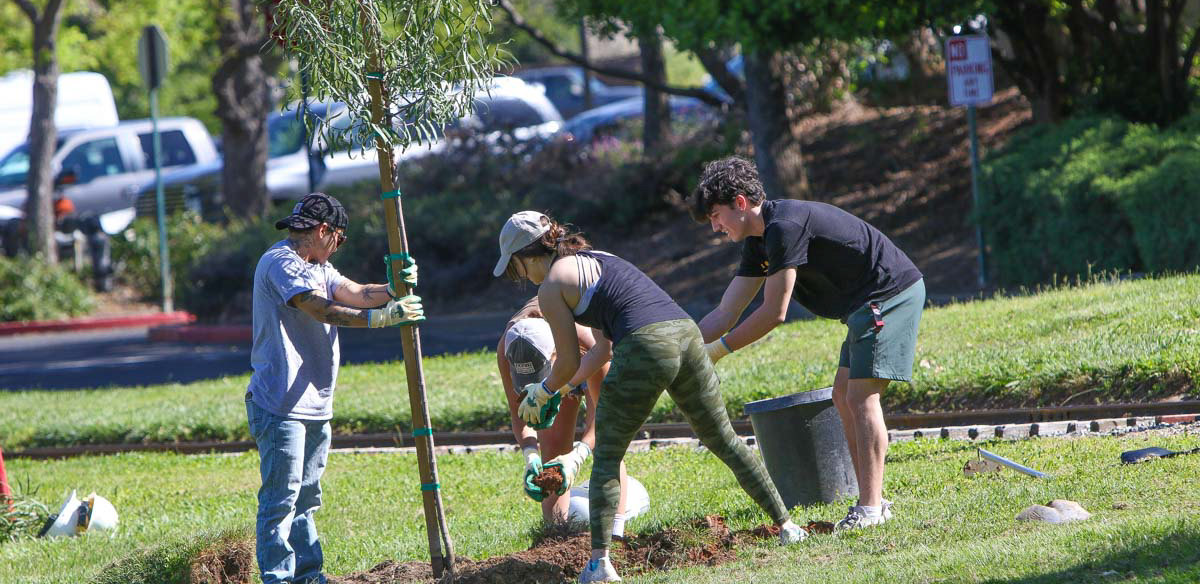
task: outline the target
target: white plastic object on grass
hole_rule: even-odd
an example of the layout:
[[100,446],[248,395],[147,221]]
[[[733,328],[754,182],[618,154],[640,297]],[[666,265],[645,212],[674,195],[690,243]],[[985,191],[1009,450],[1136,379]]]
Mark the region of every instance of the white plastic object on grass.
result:
[[979,455],[984,458],[1003,465],[1022,473],[1038,478],[1045,478],[1046,474],[1020,464],[998,455],[990,452],[981,448],[978,448]]
[[[624,514],[627,521],[647,512],[650,507],[650,501],[645,486],[632,476],[627,476],[626,508]],[[590,479],[571,488],[568,516],[568,523],[575,523],[588,524],[590,520],[589,509],[589,493]]]
[[83,500],[77,499],[77,491],[73,490],[43,534],[46,537],[70,537],[92,532],[115,531],[118,523],[118,515],[113,505],[105,498],[93,492]]

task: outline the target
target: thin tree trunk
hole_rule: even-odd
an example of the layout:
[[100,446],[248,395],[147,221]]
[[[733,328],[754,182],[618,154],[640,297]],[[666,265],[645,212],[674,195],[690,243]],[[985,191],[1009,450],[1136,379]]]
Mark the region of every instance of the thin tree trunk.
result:
[[[669,95],[648,85],[644,88],[644,110],[643,149],[646,154],[656,153],[666,144],[670,131]],[[651,32],[637,35],[643,75],[655,79],[662,85],[666,85],[666,72],[661,33],[656,29]]]
[[759,176],[767,197],[801,199],[808,197],[809,187],[802,155],[801,141],[788,114],[787,101],[787,90],[783,80],[781,55],[773,52],[752,51],[745,55],[745,66],[748,126],[751,134]]
[[57,264],[57,246],[55,240],[55,219],[53,211],[54,184],[54,170],[52,164],[57,138],[55,119],[59,70],[56,58],[55,30],[47,31],[40,23],[35,28],[34,51],[35,56],[32,113],[29,139],[31,164],[27,179],[27,197],[25,209],[30,239],[30,249],[36,254],[42,254],[48,264]]
[[263,217],[270,206],[265,177],[268,148],[266,119],[272,106],[267,74],[264,69],[264,59],[258,52],[265,43],[264,31],[252,0],[231,0],[221,8],[219,45],[225,58],[213,79],[213,87],[218,103],[216,114],[221,120],[223,146],[222,189],[226,201],[235,215],[245,218]]
[[59,74],[56,43],[64,0],[48,0],[40,13],[30,0],[13,0],[19,9],[25,13],[33,27],[34,81],[32,91],[33,100],[29,138],[30,148],[30,166],[26,182],[27,195],[25,210],[29,236],[29,247],[33,252],[42,254],[45,261],[51,264],[57,264],[57,248],[54,237],[55,223],[52,206],[54,190],[52,161],[57,141],[57,129],[54,121],[57,103],[57,85]]

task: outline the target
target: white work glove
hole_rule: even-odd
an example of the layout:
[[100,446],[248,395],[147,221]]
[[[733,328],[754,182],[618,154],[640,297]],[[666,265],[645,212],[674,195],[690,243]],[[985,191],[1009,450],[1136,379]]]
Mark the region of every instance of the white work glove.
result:
[[[405,267],[399,271],[401,278],[409,287],[416,287],[418,282],[418,267],[414,259],[407,257],[404,260]],[[395,299],[400,297],[389,276],[389,282],[387,286],[387,291],[390,296]]]
[[409,295],[401,298],[391,300],[382,308],[368,310],[368,327],[375,328],[409,324],[425,320],[420,296]]
[[704,345],[706,352],[712,363],[714,364],[722,358],[732,353],[733,351],[725,341],[723,336],[715,341]]
[[532,482],[534,478],[542,472],[543,466],[538,447],[528,446],[522,449],[526,462],[523,480],[523,487],[527,496],[536,501],[542,501],[545,496],[543,490]]
[[550,426],[558,412],[562,397],[560,392],[550,390],[543,381],[529,384],[523,388],[523,397],[518,409],[518,415],[534,429],[544,429]]
[[563,486],[556,494],[561,495],[565,493],[574,483],[576,477],[585,460],[591,455],[591,448],[581,441],[576,441],[571,452],[559,456],[546,463],[545,467],[560,466],[563,473],[564,479]]

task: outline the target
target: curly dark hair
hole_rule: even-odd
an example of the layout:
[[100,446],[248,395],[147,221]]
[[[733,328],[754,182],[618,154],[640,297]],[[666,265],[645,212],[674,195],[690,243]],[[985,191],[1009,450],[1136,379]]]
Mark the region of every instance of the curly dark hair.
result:
[[[581,232],[572,230],[573,226],[569,224],[560,224],[548,216],[543,214],[542,224],[550,227],[542,236],[523,248],[513,253],[513,257],[534,257],[554,255],[558,257],[564,257],[574,255],[580,251],[587,251],[593,249]],[[523,281],[522,276],[510,261],[504,273],[505,277],[514,281]]]
[[707,222],[713,206],[720,204],[731,206],[736,195],[744,195],[753,207],[762,203],[766,197],[755,166],[752,162],[737,156],[729,156],[706,164],[696,188],[692,195],[689,210],[693,219],[699,223]]

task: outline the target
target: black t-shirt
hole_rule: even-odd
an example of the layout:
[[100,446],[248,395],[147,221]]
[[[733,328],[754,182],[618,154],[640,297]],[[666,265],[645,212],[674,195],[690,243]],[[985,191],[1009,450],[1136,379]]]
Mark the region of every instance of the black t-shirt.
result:
[[601,265],[601,274],[591,298],[583,313],[575,316],[575,322],[601,330],[614,346],[629,334],[644,326],[660,322],[691,318],[656,283],[632,264],[614,255],[599,251],[583,251],[577,255],[596,259]]
[[923,277],[909,258],[884,235],[866,222],[834,206],[817,202],[790,200],[767,200],[762,205],[762,215],[765,225],[764,236],[748,236],[744,241],[738,276],[765,277],[789,267],[797,268],[793,296],[796,301],[818,316],[843,320],[864,304],[890,298]]

